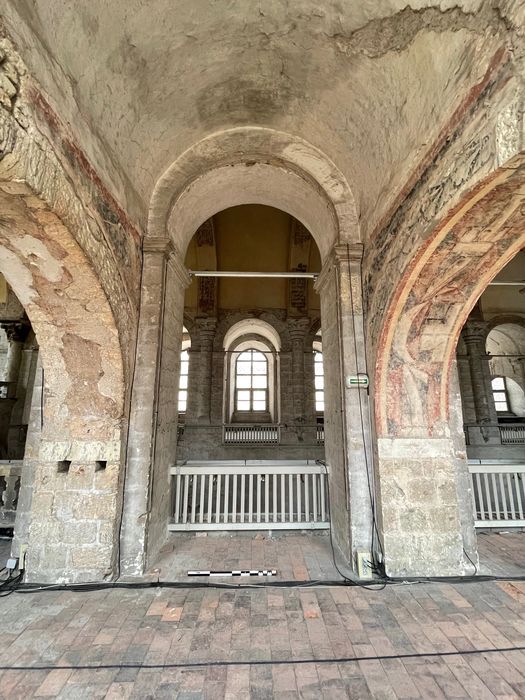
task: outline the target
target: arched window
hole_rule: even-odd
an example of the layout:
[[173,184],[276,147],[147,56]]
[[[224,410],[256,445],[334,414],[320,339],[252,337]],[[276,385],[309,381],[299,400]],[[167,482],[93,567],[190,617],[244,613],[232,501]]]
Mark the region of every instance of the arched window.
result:
[[178,414],[185,414],[187,410],[188,396],[189,361],[189,349],[191,346],[191,339],[187,329],[183,326],[183,336],[181,348],[180,363],[179,391],[178,394]]
[[189,354],[188,350],[184,350],[181,352],[180,367],[179,392],[178,399],[178,413],[185,413],[187,408],[188,384],[189,360]]
[[225,373],[223,414],[225,423],[252,423],[279,422],[280,411],[279,402],[279,355],[281,344],[279,335],[273,326],[260,319],[247,318],[235,324],[226,332],[223,343],[225,354]]
[[317,413],[324,413],[324,373],[322,352],[319,350],[314,350],[315,394],[315,409]]
[[268,362],[263,352],[250,348],[240,353],[237,358],[235,368],[235,411],[268,411]]

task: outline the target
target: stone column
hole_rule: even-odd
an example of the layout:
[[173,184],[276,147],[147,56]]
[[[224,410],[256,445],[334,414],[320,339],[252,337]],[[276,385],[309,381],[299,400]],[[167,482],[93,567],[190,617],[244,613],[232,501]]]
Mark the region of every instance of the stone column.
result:
[[305,419],[305,407],[304,384],[305,373],[304,350],[304,344],[305,334],[308,329],[310,322],[308,318],[292,318],[288,320],[288,328],[291,341],[292,355],[292,382],[293,406],[293,417],[295,422],[299,424],[304,423]]
[[315,380],[314,357],[314,352],[312,347],[305,349],[303,356],[304,364],[304,390],[303,397],[305,409],[305,422],[307,426],[305,433],[305,442],[311,446],[315,446],[317,438],[317,429],[316,427],[317,415],[315,407]]
[[349,388],[346,382],[352,376],[366,373],[361,274],[362,247],[359,243],[350,246],[336,245],[327,259],[316,284],[316,290],[320,293],[323,336],[323,355],[325,382],[325,451],[329,472],[331,518],[335,545],[349,575],[356,572],[356,552],[370,552],[372,548],[372,514],[369,488],[374,489],[371,433],[368,390],[353,385]]
[[[184,305],[184,292],[191,279],[169,239],[151,238],[144,241],[143,250],[143,269],[140,314],[134,372],[133,392],[131,399],[130,424],[124,491],[124,502],[120,557],[122,575],[139,575],[143,573],[146,563],[147,534],[151,511],[155,506],[151,498],[158,420],[159,389],[161,384],[161,365],[165,315],[168,272],[175,277],[177,284],[173,285],[169,302],[180,313],[180,329],[169,329],[169,335],[175,335],[171,343],[176,347],[178,339],[178,354],[174,353],[169,365],[165,363],[162,371],[171,371],[179,360],[182,334],[182,317]],[[178,411],[173,399],[173,420],[176,428]],[[162,489],[166,492],[168,481],[167,477]]]
[[4,370],[3,381],[13,383],[13,388],[16,389],[16,383],[18,379],[24,343],[30,330],[29,324],[22,322],[9,322],[0,324],[6,333],[9,345],[7,354],[6,363]]
[[500,436],[497,415],[493,398],[489,360],[485,347],[487,331],[487,325],[483,320],[471,319],[466,322],[462,334],[467,350],[468,362],[471,381],[473,400],[477,426],[469,426],[469,436],[471,444],[496,444],[500,442]]
[[6,334],[9,343],[3,377],[3,381],[8,383],[7,390],[0,400],[0,456],[4,459],[9,458],[9,432],[12,421],[12,415],[16,400],[16,391],[20,369],[24,343],[30,329],[29,325],[22,322],[10,322],[1,324]]
[[197,359],[194,355],[198,368],[197,372],[198,380],[195,387],[196,391],[197,410],[196,417],[199,424],[210,424],[212,377],[213,343],[217,324],[217,319],[210,317],[196,319],[194,328],[199,337],[199,343],[200,351]]

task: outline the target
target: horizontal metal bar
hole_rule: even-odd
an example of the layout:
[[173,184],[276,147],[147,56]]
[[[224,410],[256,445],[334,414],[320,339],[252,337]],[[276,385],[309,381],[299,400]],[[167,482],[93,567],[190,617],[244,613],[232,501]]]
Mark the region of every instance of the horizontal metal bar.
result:
[[320,273],[312,272],[261,272],[239,271],[201,271],[189,270],[190,276],[199,277],[235,277],[239,278],[243,277],[250,278],[295,278],[316,279]]
[[168,531],[193,531],[230,530],[310,530],[329,529],[329,521],[320,522],[304,521],[298,522],[275,522],[269,521],[265,522],[225,523],[172,523],[168,524]]
[[248,466],[244,467],[232,466],[224,466],[192,465],[190,466],[176,466],[170,468],[170,475],[187,475],[191,476],[198,475],[222,475],[226,474],[235,475],[259,475],[263,476],[268,475],[293,474],[291,475],[326,474],[325,466],[321,465],[303,466],[299,467],[291,466]]
[[525,281],[517,281],[519,282],[513,281],[493,281],[489,283],[489,286],[521,286],[525,287]]
[[489,528],[502,527],[506,528],[515,527],[525,527],[525,520],[521,519],[513,520],[506,520],[500,519],[498,520],[475,520],[474,524],[476,528]]
[[468,469],[471,474],[480,473],[491,474],[489,473],[499,474],[503,474],[507,473],[512,474],[516,473],[521,474],[525,473],[525,464],[469,464]]

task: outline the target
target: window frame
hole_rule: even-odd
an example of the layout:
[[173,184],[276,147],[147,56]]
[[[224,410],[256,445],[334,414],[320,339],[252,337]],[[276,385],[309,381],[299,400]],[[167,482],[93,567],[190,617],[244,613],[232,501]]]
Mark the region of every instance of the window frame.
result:
[[[265,351],[251,347],[240,351],[235,359],[234,366],[234,412],[241,413],[263,414],[269,412],[269,386],[270,382],[269,369],[269,363]],[[249,392],[249,408],[239,408],[239,392]],[[264,408],[255,408],[254,403],[262,399],[255,399],[255,392],[264,393]],[[266,379],[264,388],[253,387],[254,377],[262,377],[263,375]],[[254,373],[254,363],[264,361],[266,369],[264,373]],[[238,387],[239,377],[250,377],[250,387]],[[242,364],[250,364],[250,372],[241,374],[238,370],[239,362]],[[254,353],[262,356],[263,360],[259,360],[254,359]],[[240,359],[249,354],[251,360]]]
[[[177,399],[178,416],[185,416],[187,412],[189,388],[189,382],[190,344],[183,342],[180,353],[179,376]],[[181,392],[185,392],[185,408],[181,410]],[[185,389],[181,386],[183,377],[187,377],[187,381]],[[186,363],[187,372],[182,371],[183,363]],[[182,359],[186,353],[187,359]]]
[[[314,349],[314,401],[316,414],[324,414],[325,410],[325,397],[324,374],[323,354],[321,349]],[[322,378],[322,388],[318,388],[318,377]],[[321,373],[316,373],[316,367],[321,366]],[[321,400],[318,400],[319,393],[322,396]],[[322,408],[318,408],[319,404],[322,404]]]
[[[492,378],[491,381],[492,398],[493,398],[495,409],[497,414],[508,413],[512,413],[510,406],[509,395],[508,393],[506,377],[501,375],[499,375]],[[502,380],[503,388],[496,388],[493,386],[495,381]],[[498,408],[498,404],[504,404],[505,408],[501,409]],[[498,395],[503,395],[503,400],[495,398]]]
[[[223,423],[227,424],[240,422],[248,424],[271,423],[280,423],[280,341],[275,329],[265,322],[250,318],[234,324],[227,332],[223,343],[224,357]],[[235,390],[236,359],[246,349],[254,349],[263,352],[268,362],[268,396],[266,412],[236,411]],[[247,331],[241,334],[241,330]]]

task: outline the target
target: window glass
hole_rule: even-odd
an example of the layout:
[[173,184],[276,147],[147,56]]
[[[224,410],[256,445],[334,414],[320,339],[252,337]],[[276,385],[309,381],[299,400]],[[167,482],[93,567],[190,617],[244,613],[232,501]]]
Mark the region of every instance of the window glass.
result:
[[264,353],[251,349],[241,352],[237,359],[235,367],[235,406],[237,411],[268,411],[268,363]]
[[505,389],[505,385],[503,377],[495,377],[492,381],[492,388],[495,390],[503,390]]
[[315,384],[315,404],[316,412],[324,412],[324,370],[322,353],[318,351],[314,351],[314,366],[315,376],[314,380]]
[[178,403],[178,413],[185,413],[187,408],[187,396],[189,361],[189,354],[187,350],[181,351],[180,373]]
[[509,412],[505,377],[495,377],[491,383],[492,387],[495,406],[497,412]]

